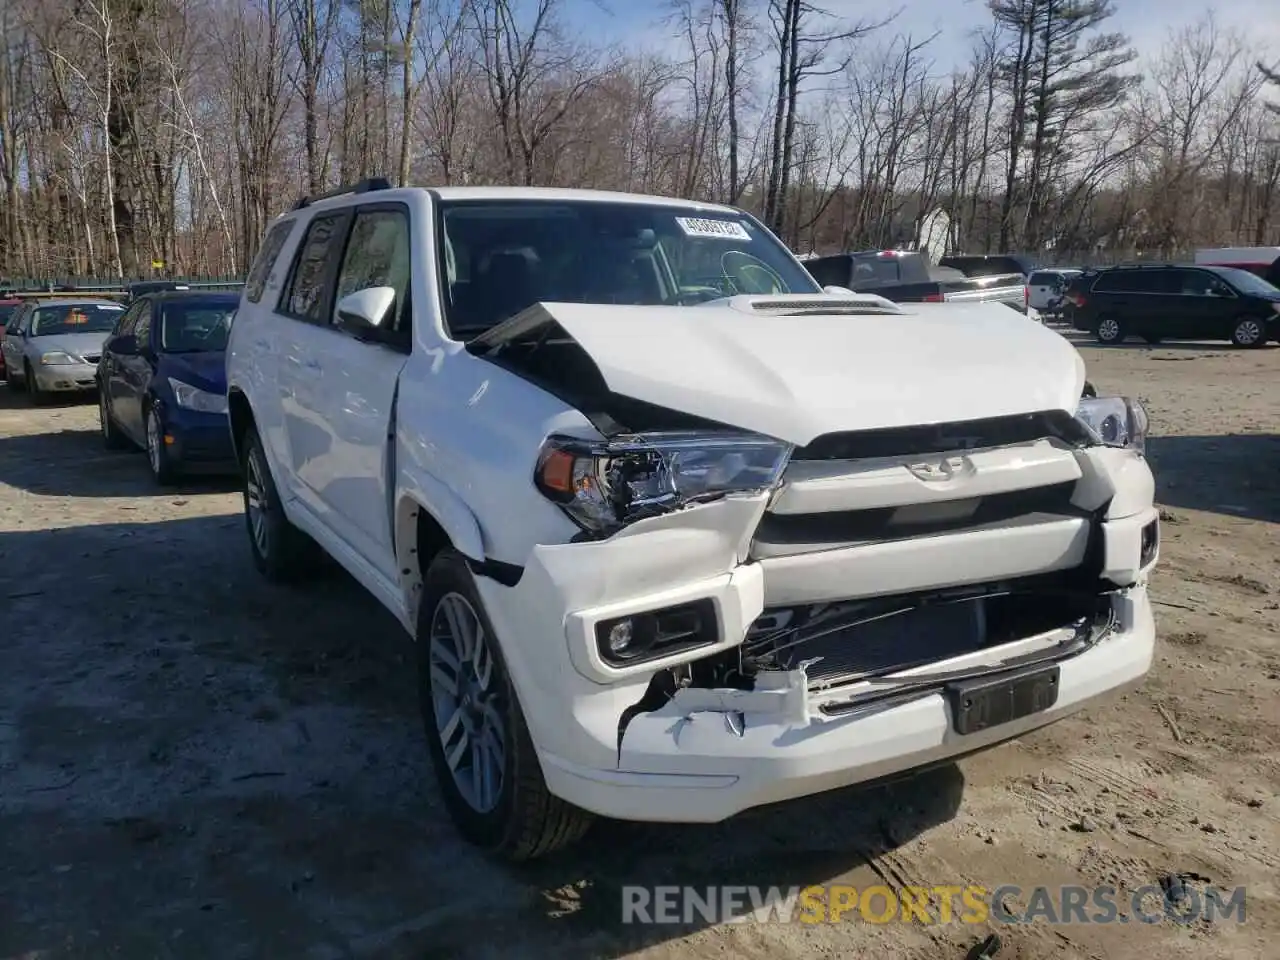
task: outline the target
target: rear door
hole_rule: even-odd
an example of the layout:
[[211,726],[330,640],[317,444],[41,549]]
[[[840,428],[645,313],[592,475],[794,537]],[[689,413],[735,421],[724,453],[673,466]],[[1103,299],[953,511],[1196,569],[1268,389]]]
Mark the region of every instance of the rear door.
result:
[[113,376],[113,413],[118,424],[131,436],[139,440],[145,437],[142,413],[142,399],[150,377],[150,332],[154,316],[155,306],[153,298],[145,297],[138,300],[130,331],[136,339],[136,349],[131,353],[118,355],[113,362],[116,372]]
[[[407,207],[398,203],[376,203],[357,206],[345,239],[325,327],[317,328],[312,337],[319,365],[314,414],[327,430],[324,452],[318,454],[306,476],[309,492],[341,538],[388,579],[396,576],[392,531],[392,492],[391,430],[400,372],[408,358],[411,341],[410,267],[410,215]],[[384,336],[346,325],[337,314],[337,304],[346,296],[370,287],[391,286],[396,293]]]
[[318,492],[328,483],[324,471],[332,443],[331,426],[322,418],[325,402],[321,394],[324,357],[330,352],[332,297],[334,282],[350,217],[348,208],[316,214],[307,225],[296,252],[277,307],[274,330],[283,448],[275,453],[290,467],[285,471],[291,495],[300,498],[314,513],[323,514],[323,501]]
[[102,358],[99,367],[100,383],[110,409],[111,415],[118,425],[122,425],[123,409],[120,403],[120,398],[125,392],[125,370],[123,365],[124,355],[118,353],[116,348],[120,338],[131,335],[142,306],[141,302],[134,302],[125,312],[112,332],[104,342]]

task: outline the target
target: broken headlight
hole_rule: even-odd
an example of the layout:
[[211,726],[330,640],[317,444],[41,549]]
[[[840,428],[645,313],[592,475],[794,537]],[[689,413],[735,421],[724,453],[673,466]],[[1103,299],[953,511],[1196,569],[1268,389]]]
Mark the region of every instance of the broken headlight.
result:
[[562,507],[579,526],[593,535],[607,535],[636,521],[735,493],[754,493],[771,489],[778,483],[793,448],[789,444],[756,434],[679,432],[640,433],[597,442],[552,435],[544,444],[535,471],[535,484],[544,495]]
[[1133,399],[1124,397],[1086,397],[1081,400],[1076,412],[1076,417],[1098,441],[1107,445],[1133,449],[1140,453],[1144,452],[1148,425],[1147,413],[1141,403]]

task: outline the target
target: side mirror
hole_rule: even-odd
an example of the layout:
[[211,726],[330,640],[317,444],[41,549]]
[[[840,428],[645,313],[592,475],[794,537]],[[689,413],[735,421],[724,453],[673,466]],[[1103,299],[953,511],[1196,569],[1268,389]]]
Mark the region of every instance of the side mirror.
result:
[[389,316],[396,297],[396,290],[388,285],[362,289],[347,295],[338,302],[336,310],[338,321],[358,333],[368,333],[382,329]]
[[139,351],[137,339],[135,335],[130,334],[118,337],[111,341],[110,346],[110,351],[119,355],[126,356],[137,355]]
[[845,287],[834,285],[825,285],[822,290],[823,294],[842,296],[855,295],[854,291]]

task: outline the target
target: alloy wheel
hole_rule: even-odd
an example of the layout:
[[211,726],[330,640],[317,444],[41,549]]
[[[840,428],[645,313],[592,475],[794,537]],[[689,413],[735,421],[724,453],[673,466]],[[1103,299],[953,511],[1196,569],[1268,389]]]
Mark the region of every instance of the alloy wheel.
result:
[[1109,342],[1118,338],[1119,332],[1119,323],[1114,319],[1109,317],[1103,319],[1100,323],[1098,329],[1098,335],[1101,340]]
[[147,425],[147,451],[151,469],[156,476],[160,476],[162,469],[162,432],[159,418],[154,409],[148,412]]
[[460,594],[453,591],[442,596],[432,616],[428,642],[428,659],[432,707],[442,751],[460,796],[477,813],[488,813],[496,807],[502,794],[506,752],[504,715],[488,639],[480,619],[470,602]]
[[269,545],[266,510],[266,492],[262,469],[257,450],[252,448],[246,462],[246,481],[245,500],[251,534],[255,549],[264,558],[268,555]]
[[1235,339],[1241,346],[1254,346],[1262,336],[1262,326],[1257,320],[1247,319],[1240,322],[1235,329]]

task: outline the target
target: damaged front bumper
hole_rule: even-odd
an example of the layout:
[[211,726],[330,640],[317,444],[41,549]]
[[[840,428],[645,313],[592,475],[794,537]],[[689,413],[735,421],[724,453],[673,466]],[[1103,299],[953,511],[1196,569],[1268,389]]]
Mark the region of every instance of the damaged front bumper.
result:
[[[802,658],[756,674],[751,690],[725,685],[687,685],[653,698],[653,681],[675,665],[735,653],[767,607],[779,600],[768,562],[745,561],[766,498],[731,499],[638,523],[605,541],[537,546],[518,585],[508,588],[482,576],[476,581],[496,630],[551,792],[580,807],[610,817],[648,821],[715,822],[752,807],[889,776],[983,748],[1047,724],[1139,683],[1153,661],[1154,625],[1144,580],[1156,557],[1144,551],[1143,534],[1157,519],[1149,498],[1112,498],[1113,507],[1134,507],[1120,516],[1099,516],[1092,536],[1065,538],[1054,523],[1018,541],[1018,572],[1050,576],[1092,552],[1098,571],[1119,578],[1120,587],[1099,595],[1108,616],[1080,631],[1051,630],[928,663],[824,687]],[[716,611],[717,632],[705,647],[621,667],[601,657],[598,626],[623,616],[702,600]],[[904,590],[934,588],[1006,575],[999,552],[964,549],[986,541],[984,531],[965,531],[911,542],[849,548],[873,569],[877,550],[892,556]],[[1047,708],[973,732],[957,733],[955,683],[1006,672],[1026,663],[1057,666],[1055,695]],[[940,550],[971,561],[949,571],[928,561]],[[839,567],[841,551],[826,551],[826,559]],[[808,602],[809,591],[796,586],[796,602]],[[858,583],[846,580],[846,596],[859,594]]]

